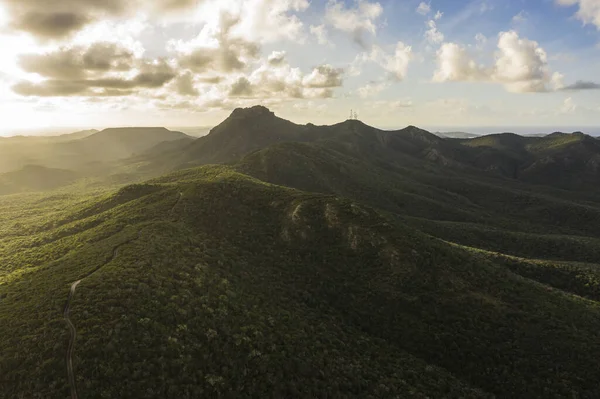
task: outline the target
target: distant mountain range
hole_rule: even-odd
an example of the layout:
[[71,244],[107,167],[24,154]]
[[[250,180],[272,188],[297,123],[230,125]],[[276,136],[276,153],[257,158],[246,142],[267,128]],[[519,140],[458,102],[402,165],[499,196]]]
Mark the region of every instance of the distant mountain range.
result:
[[568,189],[583,189],[600,182],[600,175],[597,165],[600,155],[600,142],[596,139],[579,132],[571,134],[555,133],[543,136],[523,136],[507,133],[458,139],[438,136],[413,126],[395,131],[385,131],[351,120],[330,126],[298,125],[278,117],[266,108],[258,106],[252,108],[235,110],[228,119],[211,130],[209,134],[191,143],[183,141],[168,149],[142,154],[134,160],[146,165],[149,171],[155,169],[161,172],[205,164],[234,162],[255,151],[284,142],[312,143],[340,148],[356,148],[363,152],[368,150],[407,163],[420,160],[471,173],[479,171],[492,175],[539,184],[545,184]]
[[118,181],[134,181],[159,175],[173,170],[206,164],[236,162],[252,152],[285,142],[315,143],[321,146],[352,147],[380,151],[398,162],[413,162],[417,160],[471,173],[484,172],[490,175],[532,183],[549,185],[566,189],[585,189],[598,183],[600,179],[598,167],[600,156],[598,140],[580,132],[568,134],[558,132],[540,136],[523,136],[507,133],[478,136],[462,132],[439,133],[433,134],[413,126],[394,131],[384,131],[350,120],[332,126],[299,125],[277,117],[264,106],[233,110],[232,115],[201,138],[194,138],[183,133],[162,128],[113,128],[100,131],[91,130],[53,137],[15,137],[0,140],[0,172],[16,170],[27,165],[37,165],[53,169],[75,170],[94,176],[119,175]]
[[49,168],[93,170],[111,163],[143,152],[163,142],[185,139],[190,137],[180,132],[175,132],[162,128],[112,128],[101,131],[90,130],[57,136],[19,136],[0,139],[0,173],[17,170],[27,165],[37,165]]

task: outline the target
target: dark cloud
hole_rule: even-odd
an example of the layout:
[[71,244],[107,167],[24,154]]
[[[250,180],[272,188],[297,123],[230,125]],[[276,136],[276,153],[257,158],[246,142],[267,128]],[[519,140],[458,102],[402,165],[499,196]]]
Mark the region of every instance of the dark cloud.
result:
[[190,69],[195,72],[200,73],[211,71],[216,71],[228,73],[244,69],[247,65],[244,59],[255,59],[258,57],[260,50],[256,44],[238,40],[231,42],[222,39],[218,48],[209,48],[203,47],[197,48],[188,54],[184,54],[180,56],[179,62],[182,67]]
[[134,55],[130,50],[122,47],[115,43],[93,43],[82,56],[83,65],[87,70],[98,71],[118,70],[123,71],[131,69],[131,66],[134,60]]
[[134,57],[132,52],[114,43],[95,43],[86,48],[81,47],[63,48],[56,51],[42,54],[30,54],[22,55],[19,59],[19,63],[22,69],[28,72],[37,73],[45,77],[63,79],[76,79],[85,77],[92,73],[98,72],[119,71],[125,71],[129,70],[133,67]]
[[160,0],[156,2],[156,8],[160,11],[175,11],[188,9],[198,4],[199,0]]
[[16,29],[27,32],[41,39],[62,39],[76,32],[88,24],[108,18],[122,18],[130,16],[138,12],[148,11],[160,15],[165,12],[184,11],[197,5],[200,0],[50,0],[0,0],[6,6],[12,26]]
[[568,91],[589,90],[596,90],[600,89],[600,83],[593,82],[589,81],[583,81],[579,80],[574,83],[563,88],[560,90]]
[[51,39],[60,39],[68,36],[77,31],[90,22],[90,18],[86,15],[73,12],[48,12],[50,13],[32,11],[24,14],[11,24],[15,29],[28,32],[36,36]]
[[321,89],[316,91],[311,97],[314,98],[319,98],[323,99],[332,98],[334,94],[333,90],[329,88],[325,88],[327,89]]
[[304,86],[310,88],[331,88],[338,87],[342,86],[343,82],[343,76],[344,70],[340,68],[335,68],[330,65],[322,65],[315,68],[310,75],[306,76],[304,80]]
[[217,84],[223,81],[223,77],[219,76],[213,76],[211,77],[202,77],[198,80],[201,82],[211,84]]
[[181,95],[188,96],[197,96],[199,93],[197,89],[195,88],[192,73],[186,72],[178,77],[176,80],[175,85],[176,92]]
[[147,88],[160,88],[175,78],[176,74],[168,65],[160,64],[149,64],[140,66],[140,72],[134,77],[130,79],[109,77],[94,79],[50,79],[40,83],[22,82],[16,84],[12,88],[15,93],[25,96],[41,96],[45,97],[54,96],[68,96],[129,95],[135,93],[136,90]]
[[244,77],[240,77],[239,79],[232,84],[229,94],[232,97],[248,97],[253,96],[254,92],[253,87],[251,83],[248,79]]
[[268,58],[268,63],[273,66],[277,66],[282,65],[286,63],[286,52],[284,51],[274,51]]
[[41,83],[34,83],[25,81],[15,84],[12,88],[13,91],[18,94],[24,96],[36,96],[45,97],[68,96],[82,95],[88,88],[80,83],[71,81],[55,80],[48,80]]

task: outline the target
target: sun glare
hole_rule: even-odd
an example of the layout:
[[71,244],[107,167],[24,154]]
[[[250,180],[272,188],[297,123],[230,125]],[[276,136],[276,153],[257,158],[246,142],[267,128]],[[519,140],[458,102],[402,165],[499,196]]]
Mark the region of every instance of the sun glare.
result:
[[2,34],[2,31],[6,26],[8,22],[8,15],[5,8],[6,7],[1,4],[0,5],[0,34]]

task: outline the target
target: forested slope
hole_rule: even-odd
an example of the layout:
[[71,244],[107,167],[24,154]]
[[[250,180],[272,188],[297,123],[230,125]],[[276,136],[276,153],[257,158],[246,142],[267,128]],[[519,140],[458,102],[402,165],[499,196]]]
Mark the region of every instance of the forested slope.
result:
[[[1,369],[4,380],[1,393],[9,397],[60,397],[69,394],[64,365],[68,332],[61,315],[70,284],[98,268],[97,272],[80,283],[71,306],[71,319],[79,331],[74,360],[80,397],[379,397],[539,397],[576,395],[592,398],[599,394],[595,370],[600,341],[600,310],[596,303],[565,292],[555,291],[511,271],[503,262],[488,259],[414,230],[382,212],[336,196],[309,193],[267,184],[222,167],[206,167],[173,174],[99,199],[84,200],[71,211],[57,214],[51,226],[36,220],[10,229],[4,236],[2,265],[0,316]],[[120,247],[118,256],[111,258],[115,247]]]

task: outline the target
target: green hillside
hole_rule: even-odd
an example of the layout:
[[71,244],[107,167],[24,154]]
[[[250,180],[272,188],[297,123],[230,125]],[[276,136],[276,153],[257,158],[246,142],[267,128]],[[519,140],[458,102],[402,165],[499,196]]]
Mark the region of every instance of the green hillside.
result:
[[28,165],[17,171],[0,174],[0,195],[12,194],[21,192],[32,191],[44,191],[67,185],[75,181],[78,177],[77,173],[67,170],[47,168],[35,165]]
[[[600,397],[597,360],[600,355],[600,197],[590,184],[593,174],[576,184],[586,191],[567,191],[554,184],[507,176],[509,163],[521,174],[521,161],[545,156],[585,158],[596,151],[585,136],[556,134],[537,139],[502,134],[465,141],[441,138],[413,126],[389,133],[353,120],[330,126],[296,125],[275,116],[263,106],[237,111],[205,137],[192,141],[186,138],[158,144],[136,156],[112,165],[113,189],[104,182],[68,185],[52,192],[0,196],[0,398],[59,398],[73,396],[91,398],[562,398],[594,399]],[[144,176],[150,178],[138,184],[121,184]],[[185,164],[228,163],[187,168]],[[566,180],[573,170],[561,168]]]

